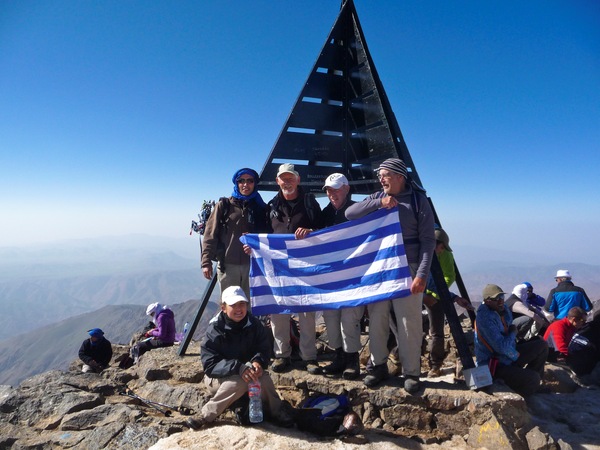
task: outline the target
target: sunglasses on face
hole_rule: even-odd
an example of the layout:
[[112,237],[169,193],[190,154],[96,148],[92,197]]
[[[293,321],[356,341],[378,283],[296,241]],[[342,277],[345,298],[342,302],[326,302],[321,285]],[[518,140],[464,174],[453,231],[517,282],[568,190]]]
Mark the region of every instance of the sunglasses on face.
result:
[[254,179],[252,178],[240,178],[236,180],[238,184],[254,184]]

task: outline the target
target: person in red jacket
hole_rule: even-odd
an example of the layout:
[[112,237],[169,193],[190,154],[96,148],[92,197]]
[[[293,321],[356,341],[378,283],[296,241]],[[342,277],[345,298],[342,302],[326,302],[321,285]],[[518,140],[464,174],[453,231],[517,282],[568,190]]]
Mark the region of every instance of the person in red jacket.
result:
[[568,349],[570,341],[577,331],[585,325],[587,314],[581,307],[572,307],[568,312],[567,317],[557,320],[550,324],[544,335],[544,339],[548,342],[548,345],[551,350],[551,356],[555,357],[560,361],[568,362],[567,358],[569,355]]

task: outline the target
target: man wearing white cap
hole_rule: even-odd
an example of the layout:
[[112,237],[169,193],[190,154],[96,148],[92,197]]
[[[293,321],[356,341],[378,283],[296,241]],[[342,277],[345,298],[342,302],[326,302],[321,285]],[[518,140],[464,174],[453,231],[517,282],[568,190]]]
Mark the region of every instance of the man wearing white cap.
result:
[[205,338],[201,346],[201,360],[205,374],[204,383],[214,396],[204,404],[200,413],[187,420],[188,427],[199,430],[204,424],[212,422],[223,412],[248,392],[248,383],[260,380],[261,388],[261,395],[265,408],[279,425],[288,427],[293,425],[293,420],[286,410],[266,369],[268,365],[271,349],[267,331],[260,321],[248,312],[248,300],[241,286],[230,286],[222,292],[221,312],[210,321]]
[[390,307],[391,302],[397,321],[399,359],[403,369],[405,391],[413,394],[419,390],[420,362],[422,334],[422,324],[421,315],[423,294],[425,290],[435,244],[433,212],[423,191],[413,187],[409,181],[405,163],[397,158],[389,158],[381,163],[376,170],[383,190],[373,194],[361,202],[351,205],[346,211],[346,217],[351,220],[359,218],[380,208],[398,208],[399,216],[407,259],[413,279],[410,289],[411,296],[369,304],[369,346],[371,353],[371,364],[364,382],[366,386],[373,387],[389,376],[387,367]]
[[[280,188],[278,194],[268,203],[269,217],[269,224],[273,234],[295,234],[296,239],[305,238],[313,230],[322,227],[322,212],[319,204],[311,193],[305,193],[300,185],[301,178],[294,165],[285,163],[280,166],[276,177],[276,181]],[[274,349],[275,359],[272,365],[273,372],[282,372],[290,366],[292,349],[290,342],[290,314],[271,314],[271,326],[274,337]],[[299,319],[300,336],[299,341],[300,355],[309,373],[314,374],[322,373],[317,361],[315,317],[315,312],[298,313]]]
[[557,271],[555,279],[557,286],[551,290],[547,298],[544,308],[547,312],[554,314],[555,320],[567,317],[569,310],[573,307],[579,307],[588,312],[592,310],[593,306],[589,298],[583,288],[574,285],[570,278],[572,278],[569,270],[562,269]]
[[[364,307],[351,307],[338,310],[324,310],[323,315],[327,330],[329,344],[336,352],[334,359],[331,363],[323,368],[323,372],[330,375],[342,373],[344,379],[355,379],[360,375],[359,352],[361,348],[360,335],[360,322],[364,312]],[[351,199],[349,181],[342,173],[335,173],[328,176],[323,188],[331,202],[323,209],[323,223],[325,227],[336,225],[347,221],[345,214],[346,209],[355,202]]]

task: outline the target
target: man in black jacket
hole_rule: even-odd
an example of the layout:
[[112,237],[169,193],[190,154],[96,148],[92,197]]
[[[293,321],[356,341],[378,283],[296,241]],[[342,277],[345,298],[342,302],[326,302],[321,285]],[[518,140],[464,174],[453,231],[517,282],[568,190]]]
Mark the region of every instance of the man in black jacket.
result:
[[221,312],[210,322],[205,339],[201,347],[201,360],[205,373],[204,382],[214,395],[203,407],[200,414],[188,419],[187,423],[193,429],[198,429],[206,423],[214,421],[218,416],[248,391],[248,383],[260,380],[262,401],[268,414],[282,426],[293,426],[293,421],[283,407],[283,403],[275,389],[272,379],[265,370],[268,366],[271,346],[267,331],[260,321],[248,312],[248,301],[242,288],[238,286],[230,286],[223,291],[222,296]]
[[99,328],[94,328],[88,331],[90,338],[86,339],[81,345],[78,356],[83,363],[82,372],[91,372],[100,373],[106,368],[107,368],[112,357],[112,348],[111,344],[104,336],[104,332]]
[[[314,229],[322,228],[322,211],[313,194],[305,193],[300,185],[301,177],[292,164],[281,164],[278,170],[276,181],[279,186],[279,190],[276,196],[269,202],[270,224],[271,232],[275,234],[294,234],[297,240],[307,237]],[[274,372],[284,372],[291,364],[292,348],[290,344],[290,314],[271,314],[271,327],[274,338],[274,347],[275,359],[271,367]],[[322,371],[317,362],[315,319],[315,312],[298,313],[299,321],[300,335],[299,339],[300,355],[308,372],[312,374],[318,374]]]

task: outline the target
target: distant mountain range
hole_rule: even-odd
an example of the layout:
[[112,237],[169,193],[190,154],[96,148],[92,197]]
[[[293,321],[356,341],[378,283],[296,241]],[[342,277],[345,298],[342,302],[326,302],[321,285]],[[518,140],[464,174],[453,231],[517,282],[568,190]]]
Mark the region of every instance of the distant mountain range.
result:
[[[75,315],[96,310],[106,305],[129,304],[147,304],[156,301],[166,304],[179,303],[191,298],[200,298],[207,284],[199,267],[199,252],[197,240],[191,238],[183,244],[178,240],[165,242],[156,239],[133,237],[129,240],[112,240],[100,239],[89,242],[74,241],[63,244],[59,247],[47,246],[32,249],[0,248],[0,307],[6,319],[0,329],[0,340],[30,331]],[[191,258],[195,252],[197,259]],[[168,249],[173,247],[177,252]]]
[[[13,338],[0,341],[0,385],[5,384],[16,386],[24,379],[32,375],[52,369],[66,369],[70,363],[78,358],[78,351],[81,344],[88,336],[86,331],[97,326],[104,331],[106,338],[114,344],[128,344],[132,336],[147,325],[149,317],[145,315],[146,306],[130,305],[109,305],[94,311],[71,317],[59,322]],[[169,305],[175,314],[177,331],[181,333],[185,322],[193,322],[200,305],[199,300],[190,300],[183,303]],[[209,321],[215,315],[219,308],[217,304],[211,301],[207,305],[200,322],[194,334],[194,339],[199,340],[203,336]]]
[[[200,269],[198,240],[196,236],[185,239],[169,239],[136,235],[118,238],[101,238],[89,241],[72,241],[28,248],[0,248],[0,304],[3,320],[0,330],[0,383],[13,382],[26,374],[36,373],[70,362],[89,328],[96,326],[107,327],[114,342],[128,342],[133,332],[145,325],[144,307],[155,300],[167,305],[188,304],[188,299],[200,299],[207,285]],[[556,269],[570,269],[575,284],[584,288],[592,300],[600,299],[600,267],[581,263],[526,263],[522,254],[505,251],[500,255],[489,249],[471,250],[454,255],[472,303],[480,303],[483,287],[489,283],[497,284],[509,293],[515,285],[527,281],[532,283],[537,293],[545,298],[554,284]],[[212,295],[212,301],[218,302],[218,288]],[[184,321],[178,315],[178,327],[182,328]],[[498,259],[492,261],[488,254]]]

